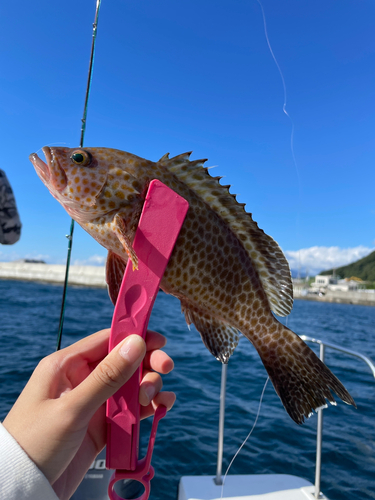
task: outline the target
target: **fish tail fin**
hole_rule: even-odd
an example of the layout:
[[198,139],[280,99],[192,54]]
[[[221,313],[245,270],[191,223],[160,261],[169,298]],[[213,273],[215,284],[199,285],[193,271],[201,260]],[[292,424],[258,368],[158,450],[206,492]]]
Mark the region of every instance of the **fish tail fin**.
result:
[[305,418],[311,417],[312,411],[326,405],[326,399],[332,404],[336,404],[331,392],[333,391],[346,403],[356,407],[355,402],[343,385],[337,378],[306,344],[297,335],[276,320],[269,332],[264,335],[255,338],[251,335],[251,340],[255,346],[267,371],[275,389],[290,417],[298,424],[302,424]]

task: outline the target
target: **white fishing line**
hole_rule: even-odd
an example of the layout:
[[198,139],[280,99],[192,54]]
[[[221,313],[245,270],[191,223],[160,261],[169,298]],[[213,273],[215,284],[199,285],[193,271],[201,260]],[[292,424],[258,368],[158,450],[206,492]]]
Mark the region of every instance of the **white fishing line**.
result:
[[[293,162],[295,169],[297,177],[298,187],[298,203],[299,207],[297,213],[296,223],[297,239],[299,239],[299,235],[300,231],[299,229],[300,225],[299,216],[300,218],[300,210],[302,195],[301,182],[299,170],[296,159],[294,149],[294,130],[295,128],[293,119],[287,111],[286,107],[287,105],[287,94],[285,80],[282,71],[278,62],[275,56],[269,39],[265,14],[262,4],[260,0],[256,0],[259,5],[261,9],[262,14],[265,38],[271,55],[277,68],[280,75],[283,87],[284,99],[282,110],[291,122],[291,127],[290,146]],[[300,244],[298,244],[299,266],[299,272],[301,267],[300,254]]]
[[35,153],[36,154],[37,154],[41,151],[43,147],[55,146],[60,145],[66,145],[69,143],[63,142],[52,142],[50,143],[45,145],[38,149]]
[[269,377],[267,377],[266,381],[263,388],[260,398],[257,414],[253,425],[250,431],[241,445],[233,457],[231,461],[228,466],[223,478],[222,486],[221,491],[221,499],[223,499],[225,481],[231,467],[234,461],[250,437],[254,430],[258,421],[259,416],[264,395],[267,384],[269,380]]
[[268,36],[266,20],[264,10],[262,4],[260,0],[256,0],[259,5],[261,9],[263,20],[265,38],[271,55],[274,61],[280,75],[282,81],[284,97],[284,100],[282,109],[284,113],[289,119],[291,123],[292,128],[290,141],[291,151],[299,185],[300,185],[300,178],[299,171],[296,160],[294,150],[294,124],[293,120],[289,114],[286,109],[287,101],[287,94],[285,80],[282,71],[278,62],[275,56]]
[[[299,170],[295,156],[294,147],[294,130],[295,128],[293,120],[286,108],[287,104],[287,94],[285,80],[282,71],[273,51],[268,34],[265,14],[261,0],[256,0],[261,9],[265,36],[268,48],[279,73],[282,82],[284,99],[282,109],[284,114],[287,116],[291,123],[291,127],[290,146],[293,162],[297,176],[299,196],[299,203],[301,203],[301,182]],[[225,481],[231,467],[240,452],[252,434],[255,428],[259,418],[262,403],[264,395],[269,380],[268,376],[263,388],[260,399],[257,414],[253,425],[250,431],[230,462],[223,478],[221,493],[221,499],[223,499]],[[299,232],[299,214],[297,214],[297,236]],[[288,317],[286,317],[286,327],[288,323]]]

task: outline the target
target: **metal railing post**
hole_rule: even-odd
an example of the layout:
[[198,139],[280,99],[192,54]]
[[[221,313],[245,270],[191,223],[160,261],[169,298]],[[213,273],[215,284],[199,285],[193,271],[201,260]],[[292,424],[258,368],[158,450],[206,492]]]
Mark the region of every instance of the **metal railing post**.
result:
[[[300,338],[306,342],[311,342],[320,345],[320,358],[324,363],[325,348],[329,348],[358,358],[365,362],[369,367],[375,379],[375,365],[368,357],[356,352],[337,345],[322,341],[305,335],[301,335]],[[320,493],[321,471],[321,464],[322,442],[323,416],[323,408],[317,410],[318,417],[317,426],[317,436],[316,459],[315,489],[314,497],[322,499],[325,496]]]
[[225,409],[225,402],[226,388],[227,372],[228,364],[222,364],[221,384],[220,399],[219,429],[218,436],[218,445],[217,462],[217,466],[216,477],[214,481],[216,485],[222,485],[222,470],[223,448],[224,431]]
[[[227,371],[228,365],[223,363],[222,367],[220,399],[220,408],[219,423],[218,442],[217,469],[214,481],[216,485],[223,485],[222,472],[223,446],[224,434],[225,406]],[[323,410],[326,406],[317,409],[317,433],[316,456],[315,487],[314,498],[323,500],[324,496],[320,491],[321,483],[321,467],[322,445],[323,417]],[[375,379],[375,364],[367,357],[354,351],[326,342],[303,335],[300,335],[302,340],[319,344],[320,348],[320,359],[324,363],[325,353],[325,347],[330,348],[347,354],[361,359],[369,366]]]
[[[316,454],[316,460],[315,483],[315,499],[323,498],[320,491],[321,485],[321,465],[322,443],[323,419],[323,407],[317,411],[318,415],[317,422],[317,431]],[[325,348],[325,344],[320,344],[320,358],[322,362],[324,362]]]

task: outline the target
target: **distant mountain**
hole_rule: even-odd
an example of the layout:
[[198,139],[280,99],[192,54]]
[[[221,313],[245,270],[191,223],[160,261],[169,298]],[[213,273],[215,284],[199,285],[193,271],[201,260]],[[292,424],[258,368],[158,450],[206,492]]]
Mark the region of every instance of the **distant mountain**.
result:
[[332,275],[334,270],[336,275],[340,276],[342,278],[347,278],[356,277],[361,279],[365,281],[375,282],[375,251],[367,256],[351,264],[337,268],[324,271],[319,274],[324,275]]

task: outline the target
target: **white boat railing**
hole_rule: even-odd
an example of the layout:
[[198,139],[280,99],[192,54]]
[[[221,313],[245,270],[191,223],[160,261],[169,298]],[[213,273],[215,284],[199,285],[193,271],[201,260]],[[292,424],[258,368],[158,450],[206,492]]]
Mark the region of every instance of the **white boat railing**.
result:
[[[218,440],[217,467],[216,473],[215,482],[216,485],[223,485],[222,474],[223,444],[224,436],[225,405],[226,387],[227,373],[228,365],[223,363],[222,368],[221,382],[220,403],[219,425]],[[320,358],[324,363],[325,351],[326,348],[333,349],[358,358],[365,362],[370,368],[375,379],[375,366],[369,358],[357,352],[326,342],[303,335],[300,335],[301,339],[307,342],[317,343],[320,347]],[[317,410],[318,419],[317,424],[316,464],[315,481],[315,499],[324,498],[320,491],[321,475],[321,462],[322,442],[323,420],[323,408]]]
[[221,384],[220,399],[219,425],[218,440],[217,466],[215,482],[216,485],[223,485],[222,476],[222,470],[223,448],[224,431],[225,409],[226,383],[227,378],[227,374],[228,364],[222,364]]
[[[325,349],[328,348],[333,349],[351,356],[359,358],[367,364],[370,368],[375,379],[375,366],[369,358],[357,352],[326,342],[303,335],[301,335],[301,339],[307,342],[317,343],[320,347],[320,358],[324,363],[325,353]],[[322,443],[323,421],[323,407],[317,411],[318,418],[317,425],[316,461],[315,482],[315,496],[317,499],[322,498],[320,489],[321,479],[321,461]]]

